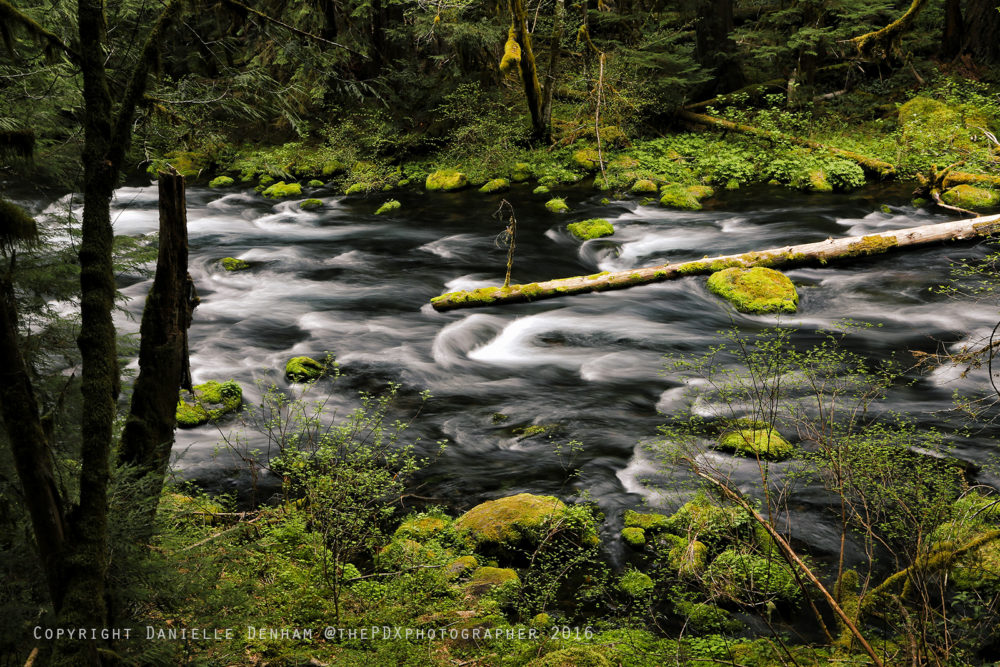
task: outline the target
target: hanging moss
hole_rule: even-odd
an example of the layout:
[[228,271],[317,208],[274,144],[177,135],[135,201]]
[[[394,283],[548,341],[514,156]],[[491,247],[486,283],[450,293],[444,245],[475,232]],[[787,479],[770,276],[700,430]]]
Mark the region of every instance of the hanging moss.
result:
[[710,290],[731,302],[738,311],[746,313],[762,313],[785,312],[794,313],[797,309],[798,295],[792,282],[783,274],[775,270],[760,266],[749,269],[735,267],[716,272],[709,277],[707,285]]
[[19,245],[32,245],[37,241],[38,237],[36,221],[21,208],[5,199],[0,198],[0,247],[9,249]]
[[607,220],[600,218],[596,218],[568,224],[566,229],[579,240],[588,240],[613,235],[615,231],[613,225]]
[[515,67],[520,65],[521,57],[521,49],[516,38],[516,32],[513,24],[509,30],[508,37],[504,47],[504,54],[500,62],[499,67],[501,72],[506,73]]

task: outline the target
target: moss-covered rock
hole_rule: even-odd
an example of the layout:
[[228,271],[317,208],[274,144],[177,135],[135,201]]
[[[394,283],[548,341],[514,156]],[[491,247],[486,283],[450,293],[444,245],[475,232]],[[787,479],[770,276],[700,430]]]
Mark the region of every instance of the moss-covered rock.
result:
[[805,189],[814,192],[825,192],[823,193],[833,192],[834,188],[828,179],[826,172],[822,169],[816,169],[808,171],[808,178],[805,184]]
[[728,451],[745,456],[761,458],[778,461],[783,460],[791,456],[795,448],[783,438],[775,429],[766,426],[762,428],[743,428],[733,430],[723,433],[718,442],[716,448],[724,451]]
[[372,188],[372,184],[367,182],[355,182],[347,187],[345,190],[345,195],[350,196],[361,194],[365,194]]
[[587,647],[573,647],[550,652],[527,663],[524,667],[612,667],[612,663],[597,650]]
[[730,301],[738,311],[746,313],[763,313],[784,312],[793,313],[797,310],[798,294],[790,279],[778,271],[764,267],[747,268],[733,267],[709,275],[707,285],[709,290]]
[[386,215],[401,208],[401,204],[398,200],[390,199],[385,202],[375,211],[374,215]]
[[538,185],[532,192],[537,195],[540,194],[547,194],[550,192],[550,188],[544,185]]
[[453,191],[461,189],[468,185],[468,179],[466,175],[456,170],[438,170],[428,175],[425,184],[426,191]]
[[[1000,505],[996,504],[997,496],[986,496],[973,491],[954,501],[950,512],[951,520],[941,524],[930,534],[931,552],[945,554],[997,530],[1000,522]],[[1000,589],[1000,538],[984,542],[979,548],[970,550],[960,557],[950,570],[950,578],[957,588],[966,590],[986,588],[993,590]]]
[[747,527],[751,518],[742,510],[735,507],[718,505],[704,494],[698,494],[692,500],[685,504],[666,521],[668,530],[687,539],[696,539],[708,545],[715,546],[727,541],[738,533],[748,532]]
[[433,513],[427,513],[410,517],[397,528],[394,535],[402,537],[407,537],[418,541],[422,541],[433,538],[447,529],[452,523],[451,519],[443,514]]
[[301,185],[298,183],[286,183],[283,181],[279,181],[265,188],[262,193],[264,197],[276,199],[293,196],[298,196],[302,194]]
[[486,194],[502,192],[509,190],[510,186],[510,180],[503,178],[497,178],[489,181],[479,188],[479,192]]
[[209,188],[221,188],[234,186],[235,182],[233,178],[226,176],[219,176],[209,181]]
[[311,188],[317,188],[322,187],[325,185],[323,181],[316,179],[312,179],[307,182],[307,186]]
[[549,614],[543,612],[534,616],[531,621],[530,626],[537,628],[549,628],[552,624],[552,620]]
[[630,189],[633,194],[656,194],[660,189],[654,181],[647,179],[639,179],[633,183]]
[[669,547],[667,554],[667,561],[670,567],[681,576],[692,577],[699,576],[705,571],[708,555],[708,548],[706,544],[696,539],[685,540],[684,538],[677,538],[671,541],[668,536],[667,541]]
[[244,270],[250,268],[250,264],[243,260],[231,257],[221,258],[220,263],[225,270],[230,272]]
[[963,184],[950,188],[941,194],[942,200],[949,205],[972,210],[990,208],[1000,205],[1000,192],[993,190]]
[[340,161],[332,160],[323,164],[321,168],[321,175],[325,177],[330,177],[344,172],[346,168]]
[[628,544],[634,548],[640,548],[646,544],[646,537],[645,532],[641,527],[625,527],[621,533],[622,539]]
[[224,382],[210,381],[193,387],[194,394],[184,391],[180,393],[176,411],[177,424],[179,428],[192,428],[218,419],[227,414],[238,410],[242,404],[242,389],[240,385],[232,380]]
[[739,602],[757,605],[765,601],[783,602],[794,605],[801,599],[801,591],[786,563],[776,553],[770,558],[733,549],[726,549],[711,564],[706,572],[705,577],[714,592]]
[[662,206],[690,210],[700,210],[702,206],[701,201],[713,195],[715,190],[708,186],[687,186],[675,183],[663,185],[659,202]]
[[510,180],[515,183],[519,183],[527,181],[531,179],[533,175],[533,171],[530,164],[519,162],[514,164]]
[[555,213],[560,213],[569,211],[569,207],[564,198],[554,198],[545,203],[545,208],[549,211]]
[[572,235],[581,240],[588,240],[613,235],[615,231],[613,225],[607,220],[600,218],[596,218],[568,224],[567,229]]
[[305,210],[316,210],[323,207],[324,205],[323,201],[319,199],[313,198],[309,198],[299,203],[299,208]]
[[484,566],[476,569],[465,587],[466,591],[475,596],[481,595],[495,588],[506,586],[514,589],[520,585],[520,580],[515,570],[507,568],[490,567]]
[[652,591],[654,587],[654,581],[647,575],[637,570],[632,569],[623,574],[619,581],[619,587],[627,594],[632,597],[643,597]]
[[593,172],[600,170],[600,155],[596,148],[583,148],[572,152],[572,161],[573,165],[586,171]]
[[287,361],[285,369],[285,377],[293,382],[307,382],[321,378],[326,373],[327,369],[324,364],[308,356],[299,356],[291,358]]
[[631,510],[627,510],[624,514],[624,525],[627,527],[636,527],[651,532],[656,532],[666,530],[668,526],[668,517],[660,514],[646,513],[641,513]]
[[738,631],[743,627],[741,623],[732,617],[729,612],[715,605],[706,603],[694,603],[687,601],[679,601],[676,606],[676,612],[685,619],[685,626],[698,634],[711,633],[729,633]]
[[453,576],[461,576],[474,570],[479,567],[479,563],[475,556],[469,555],[458,557],[446,567],[446,571]]
[[455,521],[455,528],[469,538],[475,546],[508,544],[512,545],[524,540],[530,541],[538,537],[550,522],[564,517],[569,510],[561,500],[552,496],[541,496],[523,493],[486,502],[474,507]]

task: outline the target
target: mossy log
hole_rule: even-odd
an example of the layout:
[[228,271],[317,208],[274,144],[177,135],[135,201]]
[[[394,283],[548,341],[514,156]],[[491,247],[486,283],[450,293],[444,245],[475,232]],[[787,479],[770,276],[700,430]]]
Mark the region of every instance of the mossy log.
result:
[[889,178],[895,175],[895,165],[850,151],[827,145],[804,138],[755,127],[685,110],[681,110],[676,113],[681,118],[696,123],[738,132],[776,141],[782,141],[815,149],[825,150],[856,163],[864,169],[867,173],[876,175],[882,178]]
[[707,257],[700,260],[670,263],[663,265],[564,278],[507,287],[486,287],[468,291],[451,292],[430,299],[432,306],[439,311],[499,304],[524,302],[570,295],[625,288],[698,274],[708,274],[731,267],[773,267],[797,265],[879,254],[901,248],[914,247],[946,241],[963,240],[1000,234],[1000,214],[903,229],[865,236],[849,237],[725,256]]

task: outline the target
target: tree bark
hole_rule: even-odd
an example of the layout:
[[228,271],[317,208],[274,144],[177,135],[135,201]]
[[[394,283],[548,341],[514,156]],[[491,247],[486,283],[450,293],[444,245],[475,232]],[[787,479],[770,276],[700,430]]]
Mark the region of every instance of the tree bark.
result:
[[734,27],[733,12],[733,0],[698,0],[695,30],[695,58],[701,66],[712,71],[713,77],[709,84],[695,93],[701,97],[707,97],[739,88],[745,83],[740,65],[735,55],[738,51],[731,35]]
[[952,59],[959,55],[962,45],[964,32],[963,19],[961,9],[961,0],[945,0],[944,8],[945,18],[945,24],[942,37],[941,51],[943,58]]
[[1000,62],[1000,2],[996,0],[968,0],[966,6],[963,51],[973,56],[978,64],[994,64]]
[[136,478],[147,478],[150,482],[142,488],[148,493],[148,507],[144,508],[148,530],[137,538],[143,539],[149,536],[172,447],[179,387],[191,389],[187,335],[196,301],[192,280],[188,272],[188,246],[184,178],[176,173],[160,172],[158,176],[159,200],[159,251],[154,281],[144,307],[140,329],[139,374],[134,386],[130,412],[122,434],[119,463],[132,467]]
[[1000,233],[1000,215],[989,216],[903,229],[861,237],[848,237],[792,246],[774,248],[735,255],[717,256],[694,261],[672,263],[651,267],[550,280],[522,285],[513,285],[508,288],[488,287],[477,290],[447,293],[432,299],[431,304],[438,311],[531,301],[592,292],[620,289],[693,275],[712,273],[725,268],[763,266],[770,267],[789,266],[874,255],[898,249],[921,246],[946,241],[985,237]]
[[549,60],[545,77],[545,84],[543,88],[541,114],[541,121],[547,135],[542,138],[546,141],[551,140],[551,124],[552,104],[556,82],[557,71],[561,49],[561,44],[564,28],[565,0],[555,0],[555,6],[553,16],[553,28],[550,45]]
[[551,137],[551,131],[543,119],[541,90],[537,70],[530,34],[527,26],[527,13],[523,0],[510,0],[510,10],[513,22],[515,38],[521,50],[519,66],[527,104],[531,118],[533,140],[543,143],[548,143]]

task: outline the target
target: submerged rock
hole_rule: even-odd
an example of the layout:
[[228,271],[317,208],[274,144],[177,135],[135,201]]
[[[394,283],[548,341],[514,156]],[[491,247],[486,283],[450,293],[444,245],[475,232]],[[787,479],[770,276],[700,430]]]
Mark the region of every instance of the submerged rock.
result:
[[569,208],[564,198],[554,198],[545,203],[545,208],[549,211],[555,213],[568,212]]
[[231,257],[227,257],[220,260],[221,265],[225,270],[230,272],[244,270],[250,268],[250,264],[243,260]]
[[763,313],[784,312],[793,313],[797,311],[798,294],[790,279],[778,271],[764,267],[747,268],[733,267],[709,275],[707,285],[709,290],[730,301],[738,311],[745,313]]
[[299,208],[305,210],[315,210],[323,207],[323,203],[321,199],[311,198],[303,201],[299,203]]
[[401,204],[398,200],[390,199],[383,203],[374,213],[376,215],[385,215],[401,208]]

